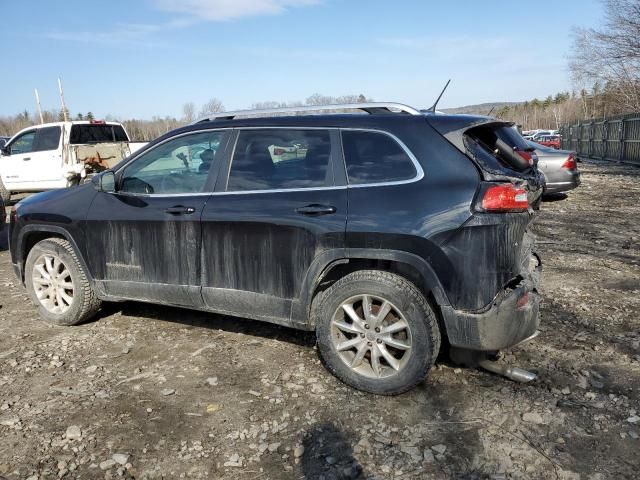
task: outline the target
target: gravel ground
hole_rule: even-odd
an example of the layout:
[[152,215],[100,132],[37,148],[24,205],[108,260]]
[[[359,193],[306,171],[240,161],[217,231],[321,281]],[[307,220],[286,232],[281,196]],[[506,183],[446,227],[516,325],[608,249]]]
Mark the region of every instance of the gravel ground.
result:
[[369,396],[346,387],[323,370],[311,334],[241,319],[135,303],[107,304],[97,321],[73,328],[52,327],[39,320],[24,291],[13,275],[4,238],[0,244],[0,475],[10,479],[89,478],[337,479],[342,478],[412,479],[433,478],[528,478],[595,479],[637,477],[640,471],[640,212],[640,168],[582,163],[583,185],[566,198],[545,202],[534,227],[545,267],[540,337],[504,355],[501,361],[537,372],[540,379],[525,386],[479,370],[459,369],[442,358],[423,384],[408,394],[393,398]]

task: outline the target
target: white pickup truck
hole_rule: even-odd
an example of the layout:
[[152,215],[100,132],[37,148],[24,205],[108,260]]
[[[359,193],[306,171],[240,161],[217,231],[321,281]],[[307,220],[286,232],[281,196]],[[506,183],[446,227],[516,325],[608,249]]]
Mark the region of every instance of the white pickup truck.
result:
[[124,128],[120,123],[97,121],[76,121],[43,124],[23,129],[6,142],[0,152],[0,196],[6,204],[13,193],[42,191],[75,185],[88,175],[110,168],[146,144],[131,142]]

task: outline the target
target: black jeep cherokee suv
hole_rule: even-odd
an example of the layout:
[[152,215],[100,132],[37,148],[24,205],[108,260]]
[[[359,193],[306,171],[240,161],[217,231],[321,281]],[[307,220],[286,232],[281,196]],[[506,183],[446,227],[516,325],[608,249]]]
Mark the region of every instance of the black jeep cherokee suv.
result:
[[438,355],[441,342],[466,350],[493,351],[510,347],[536,334],[538,323],[537,271],[541,268],[527,230],[542,191],[542,181],[527,145],[510,124],[487,117],[429,114],[398,104],[333,105],[332,109],[360,109],[362,114],[334,114],[290,115],[288,111],[223,113],[168,133],[124,161],[82,185],[35,195],[20,202],[11,214],[10,247],[15,270],[44,318],[58,325],[74,325],[93,317],[103,301],[134,300],[179,306],[271,322],[300,329],[316,331],[319,350],[328,369],[348,385],[370,392],[389,395],[406,391],[422,381]]

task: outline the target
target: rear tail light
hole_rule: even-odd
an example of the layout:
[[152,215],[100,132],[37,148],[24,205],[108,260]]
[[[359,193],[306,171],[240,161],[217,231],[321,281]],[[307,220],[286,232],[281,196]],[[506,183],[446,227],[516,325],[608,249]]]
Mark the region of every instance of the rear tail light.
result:
[[528,210],[529,206],[527,192],[524,188],[508,183],[502,183],[498,184],[490,184],[482,191],[478,207],[479,210],[485,212],[523,212]]
[[577,163],[575,159],[573,154],[570,154],[561,167],[563,169],[572,170],[576,170],[577,168]]

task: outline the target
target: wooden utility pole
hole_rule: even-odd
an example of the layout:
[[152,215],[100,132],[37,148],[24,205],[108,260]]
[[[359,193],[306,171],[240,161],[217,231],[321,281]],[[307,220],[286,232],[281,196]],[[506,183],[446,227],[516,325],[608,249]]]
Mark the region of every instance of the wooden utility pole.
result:
[[64,94],[63,89],[62,82],[60,78],[58,78],[59,92],[61,101],[64,120],[66,123],[68,120],[68,114],[64,99]]
[[36,101],[37,103],[38,111],[41,124],[45,123],[44,122],[43,115],[41,107],[40,98],[37,89],[34,89]]

